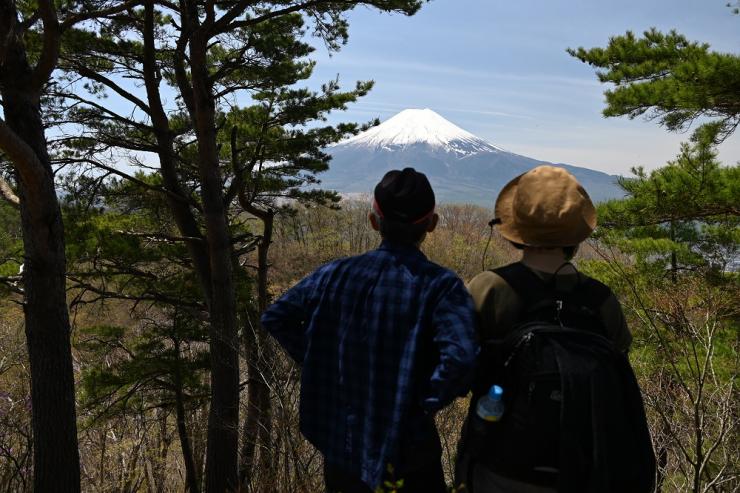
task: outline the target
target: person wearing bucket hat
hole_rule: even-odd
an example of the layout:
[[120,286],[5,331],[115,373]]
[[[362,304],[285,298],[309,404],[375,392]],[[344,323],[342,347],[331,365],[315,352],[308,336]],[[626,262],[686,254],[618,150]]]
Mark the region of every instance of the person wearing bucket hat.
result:
[[434,493],[447,491],[442,470],[440,441],[433,418],[437,411],[469,391],[478,347],[475,339],[473,302],[462,281],[455,274],[427,260],[418,247],[437,224],[434,193],[426,176],[411,168],[388,171],[375,188],[369,223],[383,238],[379,247],[362,255],[337,260],[321,267],[294,286],[263,313],[262,324],[303,368],[300,401],[300,428],[305,437],[323,454],[326,491],[370,493],[388,480],[394,484],[403,479],[403,492]]
[[[588,277],[577,271],[569,262],[578,250],[580,244],[590,236],[597,224],[596,209],[586,191],[572,174],[562,168],[544,165],[535,168],[511,180],[501,191],[495,203],[495,218],[492,222],[502,236],[523,254],[518,264],[524,266],[543,280],[554,280],[565,290]],[[521,309],[521,299],[509,284],[499,275],[493,271],[484,271],[472,279],[467,286],[473,297],[480,322],[479,331],[482,339],[501,337],[514,325]],[[621,350],[627,351],[632,340],[618,300],[612,295],[605,299],[600,311],[609,336]]]
[[[546,436],[539,436],[532,444],[512,430],[517,426],[511,422],[532,422],[528,414],[524,420],[511,405],[523,391],[516,388],[503,388],[506,408],[497,432],[510,438],[489,439],[483,444],[475,425],[476,403],[493,383],[518,381],[510,377],[519,363],[512,361],[521,347],[529,344],[527,337],[518,338],[546,309],[541,306],[553,299],[553,310],[561,326],[571,320],[561,316],[562,301],[589,310],[594,324],[617,354],[625,355],[632,340],[619,303],[608,287],[578,272],[570,261],[581,243],[590,236],[597,224],[596,210],[588,194],[572,174],[560,167],[539,166],[515,178],[505,185],[495,202],[495,218],[490,224],[523,255],[519,262],[478,274],[467,284],[476,308],[478,336],[482,346],[468,417],[463,427],[456,467],[456,484],[466,484],[467,491],[475,493],[554,493],[558,491],[593,491],[579,488],[564,488],[557,467],[563,460],[559,457],[550,457],[556,467],[543,467],[535,474],[518,462],[517,451],[524,449],[523,457],[531,457],[548,448]],[[531,408],[524,413],[544,413],[543,409]],[[530,399],[534,383],[528,379]]]

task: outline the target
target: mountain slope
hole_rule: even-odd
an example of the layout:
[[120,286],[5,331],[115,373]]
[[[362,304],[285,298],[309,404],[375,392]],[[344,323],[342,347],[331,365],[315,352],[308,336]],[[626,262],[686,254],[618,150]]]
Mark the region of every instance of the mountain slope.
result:
[[[458,127],[431,110],[407,109],[379,125],[326,150],[333,158],[328,171],[320,175],[323,187],[346,193],[369,193],[387,170],[410,166],[427,174],[435,190],[438,202],[458,202],[473,203],[490,207],[501,188],[514,177],[536,166],[549,163],[508,152]],[[616,185],[616,177],[593,170],[562,164],[555,164],[567,169],[579,179],[594,200],[598,201],[622,196],[621,191]]]

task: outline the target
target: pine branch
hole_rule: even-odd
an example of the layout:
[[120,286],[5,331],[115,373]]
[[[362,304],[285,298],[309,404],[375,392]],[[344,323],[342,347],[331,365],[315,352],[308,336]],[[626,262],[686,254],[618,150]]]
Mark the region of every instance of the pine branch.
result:
[[[73,100],[88,106],[97,110],[103,115],[107,115],[107,119],[145,131],[151,131],[151,126],[138,122],[115,112],[109,108],[93,101],[83,98],[76,94],[64,93],[56,93],[55,95],[61,96],[71,100]],[[84,123],[79,121],[75,123]]]
[[[66,277],[75,284],[68,289],[81,289],[84,293],[89,291],[99,296],[94,301],[99,301],[103,299],[118,299],[138,302],[147,301],[175,306],[179,306],[203,310],[207,309],[204,304],[193,302],[189,302],[181,298],[174,298],[170,296],[159,293],[149,293],[138,295],[129,295],[121,292],[109,291],[103,288],[98,287],[75,276],[69,275]],[[91,300],[83,300],[81,296],[78,296],[73,305],[91,303]]]
[[35,10],[30,17],[26,18],[26,19],[19,23],[18,28],[19,33],[24,33],[41,19],[40,15],[38,10]]
[[63,31],[70,28],[76,24],[88,20],[111,16],[123,12],[132,8],[140,3],[140,0],[129,0],[119,4],[114,3],[114,6],[106,9],[80,12],[67,17],[61,24],[61,30]]
[[233,21],[238,17],[243,14],[248,7],[257,3],[253,0],[240,0],[222,16],[218,20],[214,22],[212,28],[217,33],[221,32]]
[[740,216],[740,208],[732,206],[722,206],[714,208],[704,208],[699,211],[690,211],[683,213],[679,213],[660,215],[656,217],[648,217],[642,216],[639,221],[631,222],[625,224],[619,221],[608,221],[600,223],[600,227],[607,228],[636,227],[654,226],[672,222],[683,221],[691,221],[725,215]]
[[193,207],[197,210],[202,211],[200,205],[196,202],[165,188],[150,184],[131,175],[109,166],[105,165],[98,161],[87,158],[83,158],[75,159],[70,158],[57,160],[58,162],[68,164],[72,163],[89,164],[97,168],[102,169],[118,176],[149,190],[165,194],[170,197],[178,201]]
[[148,114],[150,113],[149,106],[143,101],[110,79],[87,67],[78,63],[74,63],[74,69],[81,75],[89,79],[104,85],[116,93],[123,98],[131,102]]
[[[257,17],[245,19],[240,21],[226,22],[220,22],[227,20],[226,16],[222,17],[213,25],[213,33],[219,34],[249,27],[262,23],[275,18],[297,12],[328,3],[327,0],[311,0],[288,7],[283,9],[272,11]],[[360,3],[361,2],[339,1],[338,0],[330,3],[341,3],[349,5]]]

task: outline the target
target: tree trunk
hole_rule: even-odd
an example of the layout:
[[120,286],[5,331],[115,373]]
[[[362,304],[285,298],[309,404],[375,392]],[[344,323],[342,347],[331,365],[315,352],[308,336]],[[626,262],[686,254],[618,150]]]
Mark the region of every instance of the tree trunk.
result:
[[[270,425],[264,422],[271,414],[268,408],[270,404],[269,388],[267,387],[262,369],[263,365],[260,350],[265,344],[265,338],[260,327],[245,327],[243,335],[243,343],[245,348],[248,374],[247,399],[247,409],[242,432],[242,441],[240,471],[240,483],[243,489],[249,492],[251,483],[254,479],[257,453],[257,447],[260,443],[260,438],[264,438],[262,428]],[[262,451],[266,445],[262,439]],[[265,456],[260,452],[260,458]]]
[[[243,428],[240,479],[243,488],[247,489],[254,476],[256,445],[261,445],[259,452],[260,471],[266,475],[265,481],[270,481],[275,470],[272,442],[272,410],[269,387],[272,380],[270,364],[273,358],[267,348],[266,333],[259,322],[252,328],[245,328],[243,337],[247,358],[249,383],[247,393],[247,413]],[[260,210],[252,206],[244,194],[240,193],[240,203],[246,211],[258,217],[263,222],[263,233],[258,245],[257,257],[258,310],[261,315],[268,306],[268,272],[269,268],[268,253],[273,233],[274,213]]]
[[[670,264],[671,282],[676,283],[677,282],[678,266],[676,249],[672,249],[671,253]],[[675,222],[671,220],[670,225],[670,238],[672,242],[675,242]]]
[[186,486],[188,493],[199,493],[199,486],[198,477],[186,423],[186,417],[182,387],[180,355],[180,346],[178,342],[175,345],[175,356],[177,359],[177,365],[174,376],[175,395],[177,430],[186,471]]
[[[186,195],[177,172],[174,153],[174,141],[168,118],[161,100],[159,70],[156,63],[156,51],[154,31],[154,0],[148,0],[145,4],[145,12],[143,34],[144,54],[142,62],[143,75],[149,108],[149,114],[157,143],[157,152],[160,163],[160,170],[164,185],[167,190],[185,199]],[[168,194],[166,199],[178,229],[183,236],[189,238],[186,245],[207,304],[209,304],[211,298],[210,269],[206,244],[191,208],[184,200],[179,200]]]
[[231,240],[223,197],[223,185],[220,172],[215,122],[215,103],[207,69],[207,31],[202,30],[195,31],[190,44],[194,112],[192,116],[198,141],[199,168],[204,217],[210,262],[212,299],[209,307],[210,319],[211,401],[208,425],[206,468],[206,488],[209,493],[220,493],[235,489],[237,485],[239,378],[238,343],[236,324],[236,309]]
[[63,224],[45,138],[40,105],[41,89],[28,62],[23,41],[14,31],[18,22],[14,1],[4,0],[0,2],[0,37],[2,41],[0,61],[0,85],[5,121],[0,123],[0,147],[11,160],[16,172],[24,245],[24,262],[23,275],[25,327],[31,374],[32,420],[34,440],[34,492],[80,492],[80,476],[73,372],[65,278],[66,266]]
[[[263,380],[261,396],[260,423],[259,429],[261,446],[259,455],[260,459],[259,463],[260,469],[266,476],[266,481],[272,481],[276,470],[274,459],[274,449],[272,429],[273,422],[270,389],[273,379],[273,358],[266,332],[260,322],[257,326],[260,352],[258,362],[260,369],[260,376]],[[265,311],[269,303],[268,282],[268,272],[269,268],[268,253],[272,238],[274,215],[271,211],[260,216],[263,223],[263,235],[258,247],[258,305],[261,315]]]
[[[65,279],[66,265],[62,218],[54,187],[52,172],[43,141],[43,152],[40,160],[45,162],[45,169],[36,174],[37,183],[27,183],[19,172],[18,186],[20,198],[24,249],[24,267],[23,271],[25,327],[31,372],[32,417],[34,436],[34,490],[40,492],[55,491],[64,492],[79,491],[80,485],[74,383]],[[15,108],[9,112],[10,98],[4,95],[6,120],[11,128],[15,119],[27,121],[35,115],[38,120],[38,129],[43,139],[38,110]]]

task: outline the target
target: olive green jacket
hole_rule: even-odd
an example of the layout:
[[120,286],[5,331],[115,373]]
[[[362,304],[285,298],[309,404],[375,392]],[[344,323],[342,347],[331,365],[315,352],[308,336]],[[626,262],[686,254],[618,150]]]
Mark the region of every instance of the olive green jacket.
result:
[[[474,277],[467,285],[468,289],[474,300],[477,318],[478,334],[481,341],[505,337],[518,321],[522,307],[522,300],[509,284],[502,277],[491,271],[485,271]],[[599,310],[607,335],[619,350],[626,352],[629,348],[632,338],[628,328],[620,304],[613,294],[604,301]],[[557,275],[557,282],[559,289],[569,290],[569,286],[575,286],[579,276],[587,277],[583,274],[564,273]],[[551,279],[552,275],[544,272],[532,270],[545,281]]]

